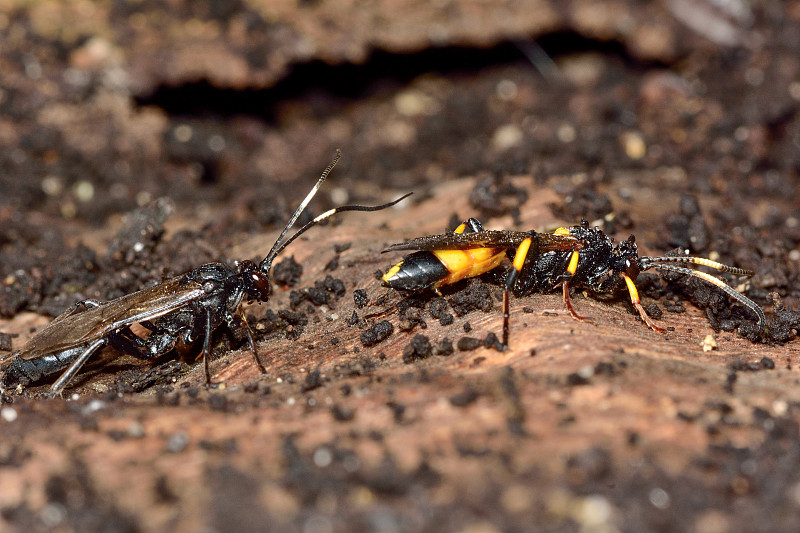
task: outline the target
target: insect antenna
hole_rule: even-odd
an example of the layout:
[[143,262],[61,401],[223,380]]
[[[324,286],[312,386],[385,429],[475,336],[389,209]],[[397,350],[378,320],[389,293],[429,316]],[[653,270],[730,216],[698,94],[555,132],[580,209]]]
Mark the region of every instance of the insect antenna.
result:
[[722,272],[742,276],[750,277],[754,275],[754,271],[726,265],[709,259],[690,256],[663,256],[661,257],[642,257],[641,262],[644,268],[652,268],[654,265],[644,266],[653,263],[686,263],[695,264],[708,267]]
[[306,208],[341,157],[341,150],[337,149],[335,158],[325,169],[317,182],[297,208],[268,253],[258,266],[259,271],[268,273],[275,258],[293,241],[312,227],[335,214],[346,211],[377,211],[394,205],[408,197],[411,193],[406,194],[391,202],[377,206],[349,205],[328,210],[307,223],[287,239],[283,240],[287,232],[291,229],[302,212]]
[[262,272],[267,272],[270,268],[272,260],[278,255],[293,241],[312,227],[332,216],[338,213],[348,211],[378,211],[392,206],[398,203],[413,193],[408,193],[390,202],[376,206],[352,205],[340,206],[329,210],[319,215],[299,229],[299,230],[280,244],[277,248],[272,256],[268,256],[260,263],[259,268]]
[[679,273],[698,278],[718,287],[724,292],[747,307],[758,317],[759,331],[763,332],[766,327],[766,320],[762,309],[754,302],[722,281],[704,272],[666,263],[683,263],[701,265],[721,272],[748,277],[755,275],[753,271],[725,265],[709,259],[689,256],[663,256],[661,257],[644,257],[640,258],[641,271],[653,268]]
[[341,150],[337,148],[335,158],[324,170],[317,182],[312,188],[295,211],[277,239],[268,254],[260,264],[259,269],[266,272],[270,270],[271,263],[282,249],[281,242],[283,238],[295,223],[297,219],[313,198],[338,162],[341,157]]

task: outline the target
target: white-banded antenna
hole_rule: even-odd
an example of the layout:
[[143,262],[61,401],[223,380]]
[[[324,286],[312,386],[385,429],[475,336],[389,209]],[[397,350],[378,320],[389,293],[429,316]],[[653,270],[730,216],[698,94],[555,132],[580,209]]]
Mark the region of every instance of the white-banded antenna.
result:
[[300,215],[313,198],[341,157],[341,150],[337,148],[335,158],[325,169],[315,185],[310,191],[295,211],[287,224],[277,239],[269,252],[259,265],[259,270],[266,273],[270,270],[272,262],[282,248],[281,242],[285,235],[293,226]]

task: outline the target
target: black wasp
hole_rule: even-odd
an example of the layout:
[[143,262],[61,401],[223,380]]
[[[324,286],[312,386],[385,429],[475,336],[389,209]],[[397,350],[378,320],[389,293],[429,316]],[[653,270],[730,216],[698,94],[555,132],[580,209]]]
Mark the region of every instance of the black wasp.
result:
[[513,266],[506,275],[503,296],[503,345],[508,346],[509,330],[509,292],[521,296],[540,291],[549,291],[561,286],[566,307],[573,317],[580,320],[591,321],[577,314],[571,302],[570,286],[584,288],[596,293],[613,293],[625,287],[642,321],[657,332],[665,332],[645,313],[634,281],[642,271],[655,268],[696,277],[714,285],[749,308],[758,318],[759,332],[765,330],[765,315],[758,305],[720,280],[704,272],[678,266],[673,263],[694,264],[741,276],[753,276],[753,271],[729,266],[704,258],[685,256],[639,257],[633,234],[624,241],[616,243],[598,227],[592,227],[584,220],[580,225],[559,228],[553,233],[506,231],[486,231],[478,220],[470,217],[452,233],[423,237],[390,246],[384,251],[405,250],[418,250],[388,270],[381,279],[384,285],[398,290],[415,291],[432,288],[438,292],[439,287],[482,274],[498,267],[507,255]]
[[[202,354],[207,384],[211,381],[208,363],[211,334],[223,324],[231,330],[244,329],[256,363],[262,373],[267,372],[258,357],[252,333],[240,309],[245,294],[251,300],[266,302],[271,294],[269,275],[273,261],[291,242],[312,227],[335,214],[345,211],[376,211],[392,206],[408,195],[381,206],[342,206],[329,210],[310,221],[288,238],[284,238],[323,183],[342,155],[337,149],[337,154],[291,217],[267,255],[258,265],[248,260],[237,262],[232,266],[218,262],[208,263],[149,288],[103,303],[92,300],[82,301],[60,315],[33,337],[8,366],[0,384],[0,390],[26,386],[63,371],[52,387],[52,394],[59,394],[91,356],[108,345],[119,352],[144,359],[152,359],[166,354],[177,346],[191,347],[202,336]],[[149,335],[140,338],[129,327],[137,323],[149,330]]]

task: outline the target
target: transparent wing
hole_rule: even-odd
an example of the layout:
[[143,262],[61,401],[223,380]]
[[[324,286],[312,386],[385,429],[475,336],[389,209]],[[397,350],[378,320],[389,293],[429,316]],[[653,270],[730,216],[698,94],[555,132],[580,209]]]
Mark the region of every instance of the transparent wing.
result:
[[171,312],[203,296],[204,292],[200,283],[182,281],[182,277],[176,277],[152,287],[85,309],[72,309],[60,315],[35,335],[18,354],[24,359],[32,359],[64,350],[98,339],[124,326],[147,320],[151,320]]
[[425,250],[429,251],[483,248],[516,248],[525,239],[532,236],[536,239],[540,252],[564,250],[574,250],[581,247],[580,241],[571,235],[560,235],[549,233],[491,230],[469,233],[449,233],[422,237],[389,246],[383,252],[402,250]]

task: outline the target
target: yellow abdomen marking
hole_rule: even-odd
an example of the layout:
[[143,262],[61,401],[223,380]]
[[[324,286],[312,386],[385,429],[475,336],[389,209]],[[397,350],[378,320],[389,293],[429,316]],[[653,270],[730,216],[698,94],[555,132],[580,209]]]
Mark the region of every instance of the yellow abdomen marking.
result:
[[570,235],[569,229],[564,227],[560,227],[554,231],[555,236],[556,235]]
[[384,282],[389,283],[391,279],[396,275],[403,265],[403,261],[401,261],[392,267],[383,275],[382,280]]
[[432,252],[446,267],[450,274],[436,283],[434,287],[452,284],[466,278],[478,276],[491,270],[498,266],[505,255],[505,249],[491,248],[477,248],[462,250],[441,250]]

